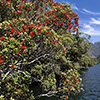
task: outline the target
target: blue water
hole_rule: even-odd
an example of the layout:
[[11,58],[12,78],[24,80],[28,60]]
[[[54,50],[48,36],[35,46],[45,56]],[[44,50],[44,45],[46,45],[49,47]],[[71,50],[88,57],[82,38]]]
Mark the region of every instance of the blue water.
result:
[[89,67],[87,71],[83,74],[82,75],[83,82],[84,86],[84,90],[85,90],[82,95],[81,95],[79,99],[76,100],[100,100],[100,64],[96,65],[92,66],[94,67]]

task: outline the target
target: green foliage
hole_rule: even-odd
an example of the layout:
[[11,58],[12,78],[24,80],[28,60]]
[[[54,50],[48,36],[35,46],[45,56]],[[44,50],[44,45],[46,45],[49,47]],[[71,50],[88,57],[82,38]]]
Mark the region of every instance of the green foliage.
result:
[[[80,88],[82,80],[80,77],[80,74],[76,71],[78,70],[72,69],[71,69],[66,72],[68,73],[61,73],[61,79],[62,79],[60,83],[61,83],[59,89],[58,87],[59,91],[59,92],[61,96],[60,98],[66,99],[66,98],[70,97],[71,94],[75,95],[79,93],[81,91],[85,89],[81,88]],[[66,95],[61,95],[64,94]]]

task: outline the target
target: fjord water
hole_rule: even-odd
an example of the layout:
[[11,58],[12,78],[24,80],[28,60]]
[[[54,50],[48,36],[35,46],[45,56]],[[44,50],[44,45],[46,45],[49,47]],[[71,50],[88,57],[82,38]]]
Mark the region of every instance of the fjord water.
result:
[[84,72],[86,73],[82,74],[83,83],[84,85],[84,89],[85,91],[81,93],[77,96],[73,97],[74,98],[70,100],[100,100],[100,64],[97,65],[92,66],[94,67],[90,67]]

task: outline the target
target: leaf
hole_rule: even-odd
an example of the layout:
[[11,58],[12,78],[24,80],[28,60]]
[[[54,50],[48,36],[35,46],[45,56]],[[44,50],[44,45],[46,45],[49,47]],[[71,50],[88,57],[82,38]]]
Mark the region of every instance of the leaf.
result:
[[16,99],[13,99],[11,96],[10,100],[14,100]]
[[24,61],[27,61],[25,58]]
[[3,99],[4,96],[2,95],[1,94],[0,99]]
[[72,87],[72,90],[75,91],[75,89],[76,88]]
[[6,48],[1,51],[3,52],[8,52],[8,48]]
[[66,62],[67,62],[67,60],[64,55],[63,57],[62,55],[62,59]]

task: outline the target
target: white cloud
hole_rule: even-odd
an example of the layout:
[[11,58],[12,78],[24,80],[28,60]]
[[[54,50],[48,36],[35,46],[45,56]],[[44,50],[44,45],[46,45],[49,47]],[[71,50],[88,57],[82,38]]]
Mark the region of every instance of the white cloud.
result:
[[83,29],[81,31],[90,35],[100,35],[100,31],[96,29],[88,24],[83,24]]
[[91,21],[88,23],[93,24],[100,25],[100,18],[96,19],[95,18],[91,18]]
[[75,10],[79,10],[79,8],[74,4],[69,3],[71,2],[66,1],[66,3],[65,0],[62,0],[63,3],[64,1],[66,4],[70,4],[73,6],[71,8]]
[[79,10],[79,8],[74,4],[73,3],[71,8],[77,10]]
[[87,29],[89,30],[87,31],[94,31],[94,28],[89,25],[85,24],[84,23],[84,28]]
[[83,9],[83,11],[89,14],[98,15],[100,15],[100,12],[93,12],[86,9]]

